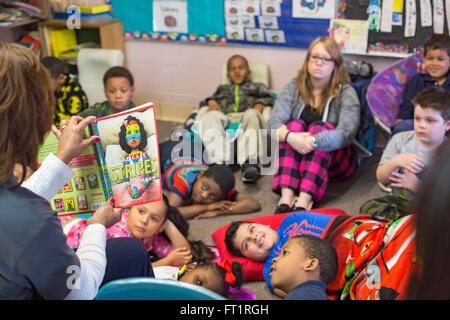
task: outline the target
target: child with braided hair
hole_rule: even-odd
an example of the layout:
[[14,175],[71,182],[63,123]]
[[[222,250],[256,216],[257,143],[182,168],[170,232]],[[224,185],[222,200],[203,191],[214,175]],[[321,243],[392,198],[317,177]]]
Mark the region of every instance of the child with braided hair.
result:
[[164,279],[175,280],[200,286],[213,291],[223,296],[228,299],[239,300],[255,300],[256,296],[249,290],[240,286],[243,282],[242,265],[238,262],[232,262],[224,260],[218,263],[209,261],[201,263],[189,263],[179,268],[169,266],[165,266],[153,268],[155,278]]

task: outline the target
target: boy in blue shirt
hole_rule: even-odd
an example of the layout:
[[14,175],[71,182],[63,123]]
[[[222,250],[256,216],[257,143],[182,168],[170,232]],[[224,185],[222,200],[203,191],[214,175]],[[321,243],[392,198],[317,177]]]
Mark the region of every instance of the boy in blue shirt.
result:
[[424,89],[436,86],[438,86],[450,93],[450,36],[445,34],[440,35],[434,34],[424,45],[424,61],[426,72],[425,74],[420,73],[411,78],[406,84],[403,94],[403,101],[400,106],[396,122],[391,128],[392,136],[399,132],[413,130],[414,126],[413,118],[414,116],[414,106],[412,102],[413,98]]
[[269,276],[271,280],[271,284],[274,289],[274,293],[284,297],[285,300],[329,300],[325,290],[327,285],[331,283],[336,276],[338,269],[338,260],[336,251],[331,244],[327,241],[317,237],[309,235],[298,235],[289,239],[282,248],[279,256],[273,258]]

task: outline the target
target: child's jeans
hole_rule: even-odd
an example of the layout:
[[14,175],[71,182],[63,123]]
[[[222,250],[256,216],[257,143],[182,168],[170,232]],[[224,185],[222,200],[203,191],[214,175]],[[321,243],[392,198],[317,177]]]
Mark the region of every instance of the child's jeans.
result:
[[262,113],[253,108],[249,108],[244,112],[240,112],[225,114],[220,111],[209,111],[209,107],[202,107],[199,111],[197,117],[197,124],[200,136],[204,145],[207,158],[210,163],[230,163],[233,161],[232,154],[234,149],[226,138],[227,136],[225,130],[226,126],[231,123],[240,123],[240,130],[243,131],[238,138],[237,160],[239,164],[243,164],[248,160],[257,162],[258,156],[258,151],[260,147],[260,129],[266,129],[266,122]]

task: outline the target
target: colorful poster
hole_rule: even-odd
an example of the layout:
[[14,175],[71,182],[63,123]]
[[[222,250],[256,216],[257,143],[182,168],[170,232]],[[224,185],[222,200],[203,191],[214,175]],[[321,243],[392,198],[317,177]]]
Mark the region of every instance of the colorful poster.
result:
[[149,104],[95,120],[94,133],[99,136],[101,140],[97,146],[104,172],[108,179],[108,185],[111,189],[117,208],[131,206],[160,199],[161,193],[158,147],[156,127],[153,105]]
[[329,35],[338,43],[343,53],[352,54],[365,54],[367,49],[368,39],[368,21],[366,20],[333,19],[329,21],[330,23]]
[[403,12],[403,0],[394,0],[393,4],[393,8],[392,25],[399,26],[403,25],[402,24]]
[[297,18],[323,19],[331,19],[335,17],[335,13],[336,1],[334,0],[292,0],[292,17]]
[[162,0],[154,0],[153,5],[153,30],[157,32],[167,32],[184,33],[188,33],[187,1],[188,0],[170,0],[166,1]]

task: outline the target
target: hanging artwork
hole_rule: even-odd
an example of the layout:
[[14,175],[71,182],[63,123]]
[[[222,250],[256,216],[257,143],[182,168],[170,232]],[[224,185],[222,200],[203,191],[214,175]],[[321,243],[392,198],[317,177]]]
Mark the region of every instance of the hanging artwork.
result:
[[187,0],[176,0],[170,1],[158,0],[154,0],[153,5],[153,30],[157,32],[169,32],[188,33],[187,5]]
[[342,53],[355,54],[365,54],[367,49],[368,37],[368,21],[366,20],[331,19],[330,22],[329,36],[337,42],[341,49]]
[[334,0],[292,0],[292,17],[297,18],[327,19],[331,19],[335,17],[335,13],[336,1]]

